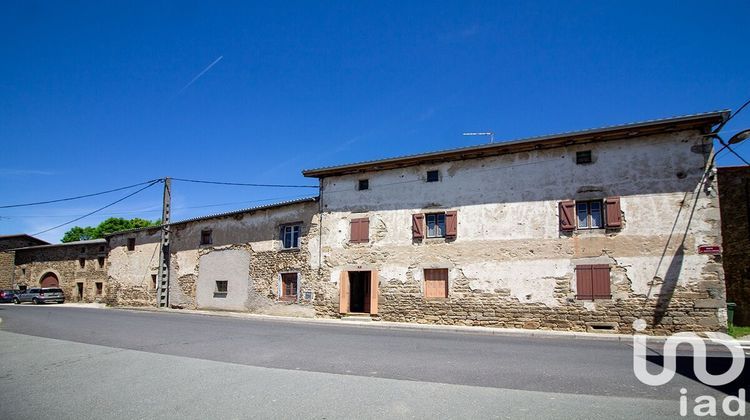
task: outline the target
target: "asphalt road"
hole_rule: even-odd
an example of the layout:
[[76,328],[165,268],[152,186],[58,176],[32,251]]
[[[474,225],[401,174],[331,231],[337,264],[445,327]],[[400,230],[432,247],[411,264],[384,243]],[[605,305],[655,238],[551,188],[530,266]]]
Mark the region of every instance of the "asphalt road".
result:
[[[338,324],[334,325],[262,319],[242,319],[201,315],[78,308],[60,306],[0,305],[0,360],[4,361],[0,384],[0,413],[11,407],[19,417],[57,418],[59,411],[33,411],[12,403],[38,392],[46,393],[44,407],[54,395],[70,417],[218,418],[277,417],[315,418],[450,417],[546,417],[569,418],[596,417],[678,417],[680,389],[685,388],[691,398],[706,394],[721,398],[732,391],[709,388],[685,375],[677,375],[669,384],[657,387],[642,385],[632,371],[632,348],[628,343],[560,338],[533,338],[436,331],[407,331]],[[31,361],[34,368],[23,368]]]

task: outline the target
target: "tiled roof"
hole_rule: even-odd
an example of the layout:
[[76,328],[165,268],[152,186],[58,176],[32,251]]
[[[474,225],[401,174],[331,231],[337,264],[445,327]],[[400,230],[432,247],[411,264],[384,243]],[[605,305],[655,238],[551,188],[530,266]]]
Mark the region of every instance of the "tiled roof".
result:
[[369,170],[376,170],[414,165],[424,161],[453,160],[516,152],[531,148],[556,147],[570,141],[586,139],[595,140],[602,138],[625,138],[660,132],[670,131],[675,126],[712,126],[724,121],[731,112],[727,110],[722,110],[667,118],[650,120],[640,122],[608,126],[578,131],[526,138],[522,139],[443,150],[419,154],[407,155],[384,159],[364,161],[348,164],[323,167],[315,169],[303,170],[303,175],[309,177],[322,177]]
[[51,248],[55,247],[76,246],[98,244],[105,244],[107,243],[106,239],[95,239],[89,240],[78,241],[63,243],[53,244],[39,245],[27,247],[18,248],[14,249],[15,251],[32,249]]
[[[225,217],[245,213],[282,207],[297,204],[309,202],[316,202],[319,198],[316,196],[280,202],[265,205],[246,208],[238,210],[201,216],[172,222],[168,225],[175,225],[198,221],[215,218]],[[127,230],[116,232],[106,235],[106,237],[110,237],[114,236],[159,228],[161,226],[151,226],[147,227]]]

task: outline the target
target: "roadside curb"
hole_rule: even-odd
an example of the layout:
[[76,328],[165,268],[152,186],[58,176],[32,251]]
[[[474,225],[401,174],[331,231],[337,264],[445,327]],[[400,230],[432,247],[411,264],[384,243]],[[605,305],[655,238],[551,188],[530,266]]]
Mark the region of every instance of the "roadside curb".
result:
[[[125,310],[129,311],[201,315],[233,318],[291,322],[335,326],[352,326],[368,328],[393,330],[414,331],[451,332],[455,333],[536,338],[553,338],[619,342],[632,342],[634,336],[625,334],[611,334],[576,332],[544,330],[533,330],[471,326],[463,326],[403,323],[384,321],[365,321],[343,320],[335,318],[307,318],[225,311],[209,311],[178,309],[166,309],[146,307],[107,307],[107,309]],[[649,342],[656,343],[665,341],[669,336],[646,336]],[[703,340],[709,343],[721,343],[721,341],[709,338]],[[750,340],[740,344],[750,346]]]

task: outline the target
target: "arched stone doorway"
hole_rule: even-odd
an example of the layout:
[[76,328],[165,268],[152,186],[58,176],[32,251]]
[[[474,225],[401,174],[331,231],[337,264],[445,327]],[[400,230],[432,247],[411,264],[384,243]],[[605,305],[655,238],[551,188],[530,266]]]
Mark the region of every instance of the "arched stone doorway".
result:
[[59,282],[58,278],[54,273],[48,272],[42,276],[42,280],[40,282],[41,287],[59,287]]

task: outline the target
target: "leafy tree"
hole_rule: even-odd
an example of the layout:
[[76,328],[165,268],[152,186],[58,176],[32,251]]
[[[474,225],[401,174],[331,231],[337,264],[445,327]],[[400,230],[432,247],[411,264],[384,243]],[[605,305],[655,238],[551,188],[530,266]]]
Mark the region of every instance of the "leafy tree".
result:
[[88,240],[96,238],[97,236],[96,228],[90,227],[83,227],[75,226],[66,232],[61,240],[64,243],[77,241],[84,240]]
[[84,240],[102,238],[106,235],[120,231],[160,225],[162,221],[158,220],[152,221],[138,218],[128,219],[114,217],[105,220],[95,227],[82,227],[76,226],[67,231],[61,240],[63,243]]

